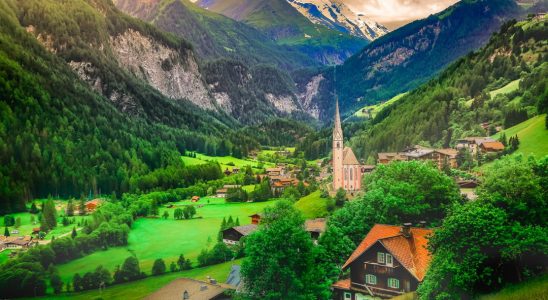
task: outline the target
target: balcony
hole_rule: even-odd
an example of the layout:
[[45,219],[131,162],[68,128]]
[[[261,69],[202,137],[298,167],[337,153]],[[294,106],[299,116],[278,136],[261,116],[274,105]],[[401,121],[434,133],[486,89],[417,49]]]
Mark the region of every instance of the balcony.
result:
[[368,262],[364,262],[364,269],[375,274],[384,275],[393,275],[398,267],[400,266],[381,264],[376,262],[370,261],[366,261]]
[[376,287],[372,285],[356,283],[357,282],[351,282],[351,286],[352,290],[354,290],[374,296],[376,296],[384,298],[392,298],[396,296],[401,295],[405,293],[403,290],[395,290]]

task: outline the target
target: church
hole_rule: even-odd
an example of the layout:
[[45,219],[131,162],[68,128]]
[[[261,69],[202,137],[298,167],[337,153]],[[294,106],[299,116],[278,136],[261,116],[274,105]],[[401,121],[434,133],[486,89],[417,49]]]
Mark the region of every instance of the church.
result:
[[361,170],[361,166],[354,153],[350,147],[344,147],[343,140],[343,132],[341,124],[338,101],[337,100],[336,105],[334,125],[332,151],[333,157],[332,161],[333,175],[333,190],[336,191],[340,188],[342,188],[347,192],[352,193],[361,189],[362,174]]

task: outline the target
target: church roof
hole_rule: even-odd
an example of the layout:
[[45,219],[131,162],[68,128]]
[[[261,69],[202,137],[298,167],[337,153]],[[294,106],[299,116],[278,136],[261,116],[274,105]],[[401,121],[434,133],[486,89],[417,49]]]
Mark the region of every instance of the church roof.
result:
[[343,133],[341,124],[340,117],[339,109],[338,100],[336,101],[335,116],[333,134],[333,139],[336,140],[342,140],[343,138]]
[[355,155],[352,149],[348,147],[345,147],[343,151],[343,165],[358,165],[360,164]]

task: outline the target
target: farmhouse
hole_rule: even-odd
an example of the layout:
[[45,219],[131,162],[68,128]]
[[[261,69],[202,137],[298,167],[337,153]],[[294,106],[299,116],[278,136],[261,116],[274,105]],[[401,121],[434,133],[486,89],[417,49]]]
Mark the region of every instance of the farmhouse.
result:
[[186,278],[180,278],[172,281],[172,282],[146,297],[145,300],[181,300],[179,299],[188,300],[192,300],[196,299],[205,300],[225,300],[232,299],[224,293],[228,290],[227,289],[218,284],[213,279],[207,282]]
[[[274,177],[271,181],[271,187],[272,193],[276,196],[278,196],[282,194],[286,188],[291,186],[296,187],[300,184],[300,180],[293,178],[274,176]],[[308,186],[308,183],[304,182],[303,181],[303,185]]]
[[224,185],[223,188],[217,189],[216,193],[216,197],[221,198],[226,198],[227,195],[230,189],[236,189],[241,187],[241,185]]
[[90,213],[95,211],[97,208],[98,207],[102,204],[102,200],[100,199],[94,199],[85,203],[86,209],[86,211]]
[[342,188],[348,192],[359,191],[361,188],[362,175],[361,166],[352,149],[344,146],[343,132],[340,119],[338,100],[336,103],[332,150],[333,156],[332,164],[333,172],[333,191]]
[[493,142],[484,142],[480,144],[480,149],[482,153],[495,153],[503,151],[505,148],[504,144],[503,144],[499,141],[495,141]]
[[481,144],[485,142],[496,142],[495,140],[489,137],[469,137],[467,138],[461,139],[457,141],[457,143],[455,147],[457,150],[464,149],[469,150],[472,154],[476,154],[479,149]]
[[453,168],[457,168],[457,150],[448,148],[444,149],[432,149],[416,145],[417,146],[410,147],[401,152],[393,153],[378,153],[378,164],[387,164],[393,161],[410,161],[414,160],[425,161],[431,161],[440,169],[446,164]]
[[344,264],[342,270],[350,269],[350,278],[343,279],[333,284],[334,294],[334,299],[341,300],[356,300],[371,297],[389,298],[416,290],[419,283],[423,280],[431,257],[427,248],[427,236],[432,233],[432,229],[420,228],[413,228],[409,222],[402,226],[384,225],[378,224],[374,225],[367,235]]
[[191,198],[191,202],[198,202],[200,199],[200,197],[198,196],[194,196]]
[[312,239],[316,241],[320,236],[320,235],[324,233],[326,229],[326,219],[324,218],[317,218],[315,219],[306,220],[305,223],[305,230],[310,233]]
[[258,225],[254,224],[250,224],[248,225],[238,226],[230,228],[223,230],[222,234],[223,238],[223,242],[228,245],[234,245],[238,244],[243,237],[247,236],[257,230],[258,226]]
[[0,250],[3,249],[27,249],[36,245],[36,241],[33,241],[32,237],[30,236],[19,236],[21,237],[13,236],[7,236],[7,237],[2,235],[1,237],[0,235]]

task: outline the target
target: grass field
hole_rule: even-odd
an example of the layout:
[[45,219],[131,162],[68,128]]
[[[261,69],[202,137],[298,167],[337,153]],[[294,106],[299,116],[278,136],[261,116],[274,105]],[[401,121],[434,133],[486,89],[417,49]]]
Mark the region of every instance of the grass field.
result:
[[173,273],[166,273],[165,275],[150,277],[140,280],[128,283],[116,285],[107,288],[100,293],[98,290],[76,293],[63,294],[58,296],[49,296],[39,298],[41,299],[80,299],[84,300],[100,298],[105,299],[122,299],[126,300],[137,299],[141,299],[162,287],[172,281],[178,278],[191,278],[199,280],[207,280],[208,275],[220,282],[225,282],[229,273],[230,269],[233,264],[241,264],[241,260],[236,260],[233,262],[229,262],[217,265],[194,269],[186,271]]
[[7,261],[9,258],[9,256],[11,252],[11,250],[2,250],[4,251],[0,252],[0,265]]
[[[38,215],[34,215],[35,223],[31,222],[31,218],[32,214],[27,212],[10,214],[15,218],[21,218],[21,226],[16,230],[19,230],[19,234],[12,234],[12,236],[20,236],[31,235],[33,228],[41,226],[38,220]],[[73,227],[77,224],[72,224],[65,227],[61,224],[62,218],[60,217],[61,213],[58,212],[58,219],[57,217],[58,226],[47,234],[46,239],[51,239],[52,236],[58,237],[63,234],[65,234],[72,231]],[[74,218],[76,223],[84,218],[88,218],[88,216],[76,216],[72,217],[68,217],[71,219]],[[4,222],[4,216],[0,216],[0,226],[2,229],[5,227]],[[15,227],[9,227],[10,233]],[[4,233],[3,229],[0,235]]]
[[548,276],[543,276],[535,279],[505,288],[498,292],[478,297],[479,300],[530,300],[528,299],[544,300],[548,299]]
[[370,115],[366,112],[371,109],[371,117],[374,118],[378,112],[379,112],[384,108],[392,104],[400,99],[408,93],[402,93],[397,95],[389,100],[385,102],[374,105],[366,106],[361,109],[360,109],[354,113],[354,116],[364,118],[368,118],[369,116]]
[[494,90],[489,93],[492,99],[493,98],[500,94],[507,94],[512,92],[518,89],[519,88],[520,78],[509,83],[500,89]]
[[527,156],[531,155],[539,158],[548,155],[548,131],[545,127],[545,115],[541,115],[532,118],[513,127],[509,128],[492,137],[498,139],[502,133],[506,134],[507,138],[517,135],[520,141],[520,145],[516,153],[521,153]]
[[[116,265],[122,264],[128,256],[134,255],[139,259],[142,271],[150,273],[154,259],[163,258],[168,266],[171,261],[176,260],[180,254],[194,261],[202,249],[213,246],[216,242],[217,235],[223,218],[229,216],[238,217],[241,225],[250,223],[249,215],[262,211],[267,205],[272,205],[275,201],[251,203],[224,203],[224,199],[211,198],[208,205],[205,198],[196,204],[205,206],[197,209],[197,214],[193,220],[173,220],[173,213],[176,208],[160,208],[160,217],[166,209],[170,216],[167,220],[160,218],[141,218],[135,222],[129,235],[128,246],[112,248],[105,251],[99,251],[79,259],[58,266],[60,273],[65,281],[72,278],[76,272],[82,274],[95,269],[99,264],[112,271]],[[188,205],[190,201],[182,201],[174,205]]]
[[[247,166],[257,169],[260,162],[246,159],[241,159],[230,156],[218,156],[214,157],[201,154],[197,153],[196,158],[185,156],[181,157],[185,165],[197,165],[202,164],[208,162],[217,162],[220,164],[223,171],[228,168],[230,171],[234,167],[243,168]],[[264,167],[271,167],[275,165],[271,163],[265,162],[263,164]]]
[[320,197],[321,192],[318,190],[304,197],[297,201],[294,205],[297,209],[301,211],[306,219],[311,219],[325,216],[328,214],[327,207],[327,200]]

